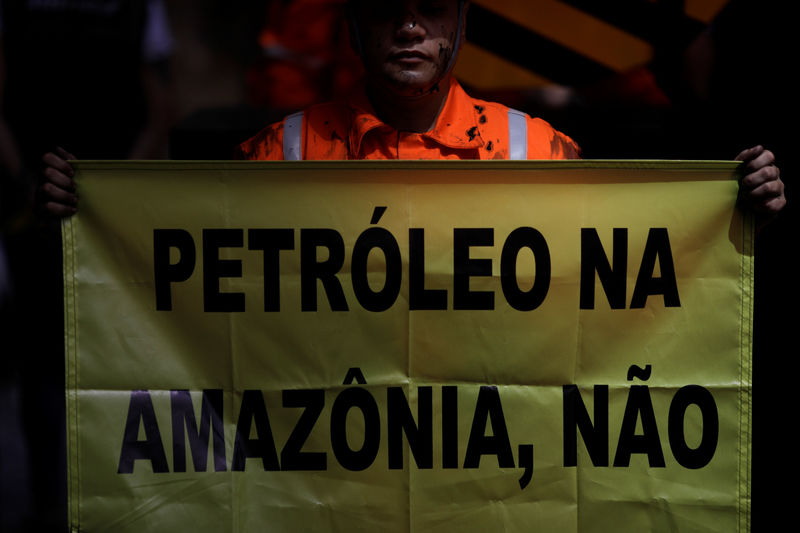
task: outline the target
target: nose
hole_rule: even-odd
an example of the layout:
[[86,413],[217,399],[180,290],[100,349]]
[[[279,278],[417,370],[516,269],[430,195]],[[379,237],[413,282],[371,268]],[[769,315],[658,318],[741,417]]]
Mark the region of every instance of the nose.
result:
[[413,41],[422,39],[426,33],[424,26],[420,24],[416,13],[410,10],[408,10],[398,18],[395,23],[397,37],[409,41]]

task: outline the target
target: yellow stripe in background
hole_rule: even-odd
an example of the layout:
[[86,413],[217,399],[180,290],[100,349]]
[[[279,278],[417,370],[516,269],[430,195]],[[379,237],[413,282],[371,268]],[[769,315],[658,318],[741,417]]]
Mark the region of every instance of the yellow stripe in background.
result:
[[503,0],[494,2],[476,1],[475,3],[590,59],[615,71],[622,72],[648,62],[652,56],[652,46],[647,42],[575,8],[563,3],[552,0]]
[[533,88],[551,85],[552,81],[509,61],[504,58],[468,42],[465,42],[461,51],[459,59],[454,71],[456,77],[466,85],[482,90],[502,88],[507,89],[514,89]]
[[[617,72],[624,72],[648,63],[652,57],[653,49],[649,43],[625,31],[567,4],[554,0],[475,0],[474,3],[592,60]],[[515,88],[533,88],[553,84],[550,80],[470,43],[465,43],[455,74],[467,84],[480,89]],[[686,0],[685,12],[688,17],[709,24],[729,0]]]

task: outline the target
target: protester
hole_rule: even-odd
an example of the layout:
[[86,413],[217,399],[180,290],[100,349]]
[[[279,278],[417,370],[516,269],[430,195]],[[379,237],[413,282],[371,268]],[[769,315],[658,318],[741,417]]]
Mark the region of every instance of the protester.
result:
[[[320,104],[269,126],[239,147],[235,154],[237,158],[266,160],[297,159],[565,159],[580,157],[581,151],[574,141],[542,120],[530,117],[499,104],[470,98],[451,74],[463,40],[469,3],[465,0],[404,0],[386,1],[352,0],[348,2],[351,39],[365,67],[365,77],[346,101]],[[746,204],[766,220],[780,212],[785,206],[784,185],[773,154],[761,145],[740,152],[735,159],[744,163],[740,194]],[[68,162],[76,157],[60,148],[45,155],[44,182],[40,189],[39,205],[44,212],[56,217],[69,216],[77,212],[78,198],[73,168]]]
[[[520,151],[532,159],[558,159],[579,157],[577,145],[568,137],[555,131],[547,123],[513,112],[504,106],[470,98],[451,75],[465,31],[466,4],[453,0],[414,2],[350,2],[351,36],[365,66],[366,79],[346,103],[331,103],[309,108],[303,117],[301,149],[295,158],[312,159],[508,159],[512,154],[509,135],[519,129]],[[283,159],[284,125],[280,123],[272,126],[241,146],[238,156],[247,159]]]
[[249,104],[258,109],[268,109],[284,114],[324,101],[346,96],[364,72],[359,59],[348,42],[346,19],[343,15],[346,5],[346,0],[269,0],[267,5],[265,22],[259,33],[258,40],[260,55],[248,68],[245,80]]
[[[499,104],[472,99],[463,90],[451,74],[463,39],[468,2],[463,0],[408,0],[388,2],[373,2],[350,0],[349,7],[351,39],[364,64],[366,76],[347,102],[320,104],[268,127],[239,147],[237,157],[247,159],[562,159],[578,157],[580,152],[575,142],[543,121],[511,110]],[[772,217],[785,206],[784,187],[772,153],[760,146],[741,151],[736,159],[744,162],[745,176],[741,181],[742,198],[758,212]],[[76,211],[77,199],[68,153],[60,150],[45,156],[47,182],[43,187],[45,210],[55,216],[68,216]]]

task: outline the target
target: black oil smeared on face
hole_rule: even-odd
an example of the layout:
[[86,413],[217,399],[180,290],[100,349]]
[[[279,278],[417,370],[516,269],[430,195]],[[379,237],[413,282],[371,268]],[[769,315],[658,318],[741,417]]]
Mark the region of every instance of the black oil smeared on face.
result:
[[452,47],[446,47],[440,43],[439,46],[439,52],[438,52],[440,63],[441,68],[445,68],[448,66],[452,52]]

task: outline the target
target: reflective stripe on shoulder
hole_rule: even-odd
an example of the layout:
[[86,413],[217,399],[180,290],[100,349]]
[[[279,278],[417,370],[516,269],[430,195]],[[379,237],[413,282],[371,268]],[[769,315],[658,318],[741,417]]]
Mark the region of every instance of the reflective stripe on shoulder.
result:
[[303,112],[301,111],[286,117],[284,121],[283,138],[283,159],[295,161],[302,160],[302,134]]
[[509,150],[509,160],[527,160],[527,117],[525,113],[509,108],[508,113],[508,128]]

